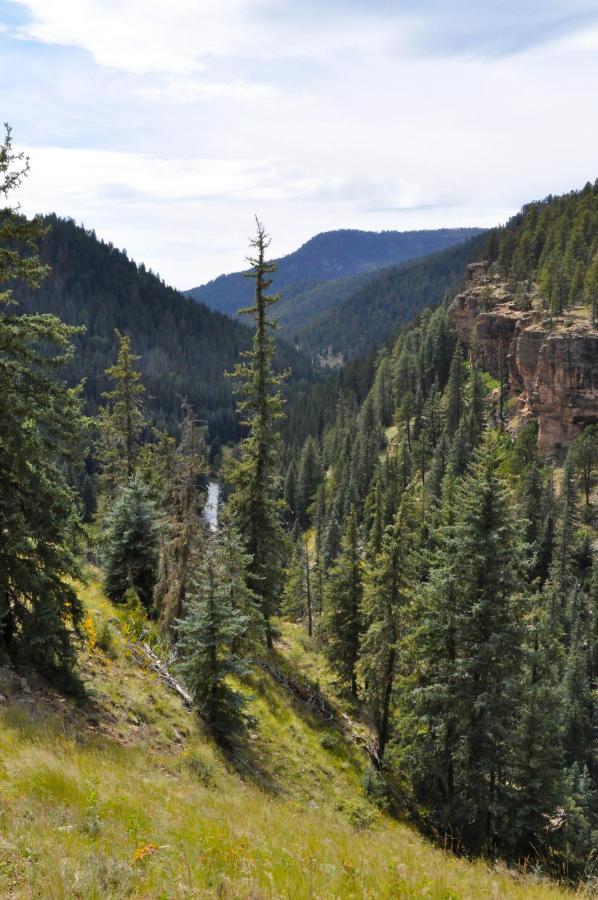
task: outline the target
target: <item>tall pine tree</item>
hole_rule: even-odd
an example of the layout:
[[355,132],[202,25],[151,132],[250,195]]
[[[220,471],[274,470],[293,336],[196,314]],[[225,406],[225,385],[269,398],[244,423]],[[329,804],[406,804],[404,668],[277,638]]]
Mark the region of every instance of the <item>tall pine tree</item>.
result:
[[281,590],[284,537],[281,521],[281,507],[279,477],[279,440],[278,424],[283,414],[283,403],[279,389],[283,376],[275,374],[273,367],[274,343],[271,332],[276,323],[268,317],[268,309],[278,301],[278,296],[266,294],[271,282],[270,274],[277,268],[265,259],[269,240],[261,223],[257,220],[257,235],[250,243],[256,254],[248,259],[252,268],[248,275],[255,280],[255,304],[239,312],[251,316],[255,329],[252,349],[245,353],[245,361],[236,367],[232,375],[241,382],[239,408],[249,435],[241,442],[239,458],[230,465],[228,475],[234,490],[230,502],[231,510],[251,558],[249,572],[250,586],[261,598],[267,646],[272,647],[271,617],[278,605]]
[[[78,331],[49,314],[18,315],[10,286],[20,281],[35,289],[47,273],[37,255],[37,245],[44,232],[39,219],[28,220],[7,205],[0,213],[0,645],[0,652],[15,660],[24,660],[52,677],[67,677],[74,668],[83,612],[73,581],[81,574],[73,549],[73,536],[78,520],[75,496],[63,473],[80,458],[83,427],[78,390],[68,388],[59,373],[73,354],[72,338]],[[10,193],[20,185],[28,170],[28,160],[13,151],[9,127],[0,149],[0,198],[8,201]]]

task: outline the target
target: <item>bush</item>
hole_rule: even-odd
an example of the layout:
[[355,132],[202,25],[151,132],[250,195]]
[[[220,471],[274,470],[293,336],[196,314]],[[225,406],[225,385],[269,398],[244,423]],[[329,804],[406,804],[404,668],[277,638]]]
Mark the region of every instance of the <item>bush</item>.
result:
[[368,805],[354,801],[350,801],[344,806],[343,811],[348,821],[356,830],[361,831],[367,830],[373,827],[377,820],[377,813]]
[[183,752],[182,759],[184,765],[204,786],[208,787],[214,785],[214,769],[212,763],[203,755],[199,749],[195,748]]
[[338,743],[336,737],[332,734],[324,734],[320,739],[320,746],[325,750],[334,753],[338,751]]
[[100,626],[96,629],[96,638],[95,642],[96,646],[106,654],[109,658],[115,660],[118,656],[118,649],[115,631],[115,622],[112,618],[102,622]]
[[367,799],[373,803],[379,808],[387,812],[391,806],[389,798],[389,788],[386,782],[379,772],[370,765],[365,771],[362,778],[362,782],[364,793]]

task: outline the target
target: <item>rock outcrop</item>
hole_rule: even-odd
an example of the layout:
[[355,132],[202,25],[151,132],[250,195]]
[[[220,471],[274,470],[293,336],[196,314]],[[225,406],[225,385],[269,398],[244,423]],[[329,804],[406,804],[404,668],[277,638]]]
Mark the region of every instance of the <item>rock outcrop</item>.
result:
[[449,314],[455,330],[473,358],[497,379],[507,380],[511,394],[518,398],[517,408],[520,422],[533,415],[538,421],[538,447],[544,453],[557,456],[565,450],[586,424],[598,422],[598,330],[590,325],[587,310],[574,310],[559,318],[547,319],[545,313],[539,309],[521,310],[509,294],[504,284],[487,274],[485,263],[468,267],[465,292],[457,296],[450,307]]

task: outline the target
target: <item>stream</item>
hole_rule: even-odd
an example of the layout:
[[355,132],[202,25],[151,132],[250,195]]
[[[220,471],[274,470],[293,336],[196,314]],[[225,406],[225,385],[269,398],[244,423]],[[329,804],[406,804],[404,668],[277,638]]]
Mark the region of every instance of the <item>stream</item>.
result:
[[207,487],[207,497],[203,512],[204,519],[212,531],[216,531],[218,527],[218,512],[219,500],[221,488],[219,483],[214,481],[209,481]]

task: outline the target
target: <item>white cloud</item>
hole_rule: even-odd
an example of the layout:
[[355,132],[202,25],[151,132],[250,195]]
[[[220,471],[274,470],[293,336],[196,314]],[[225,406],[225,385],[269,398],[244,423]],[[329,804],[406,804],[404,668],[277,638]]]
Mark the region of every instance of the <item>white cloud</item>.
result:
[[[403,228],[494,224],[531,199],[569,189],[596,177],[597,116],[594,85],[598,82],[595,30],[560,26],[564,36],[507,57],[514,28],[505,21],[497,43],[481,10],[469,15],[466,0],[443,45],[437,1],[393,3],[266,0],[12,0],[28,10],[31,20],[10,43],[11,58],[0,58],[0,97],[6,117],[15,125],[15,138],[29,145],[33,173],[21,196],[27,211],[54,210],[83,222],[184,288],[242,264],[254,212],[258,212],[273,235],[276,255],[289,251],[318,231],[340,227]],[[530,0],[524,35],[531,47],[543,15]],[[549,2],[546,34],[554,36],[559,3]],[[416,27],[421,44],[413,44]]]
[[134,0],[12,0],[26,8],[33,20],[21,29],[21,35],[42,42],[77,47],[88,50],[98,64],[134,73],[190,73],[202,67],[202,57],[232,54],[247,46],[247,42],[258,37],[248,13],[259,4],[251,0]]
[[210,82],[199,79],[179,78],[169,78],[166,82],[159,85],[143,87],[139,89],[139,94],[147,99],[158,103],[173,104],[189,104],[204,100],[220,101],[225,100],[233,100],[242,102],[265,101],[271,100],[280,93],[273,85],[252,83],[239,79],[229,82]]

